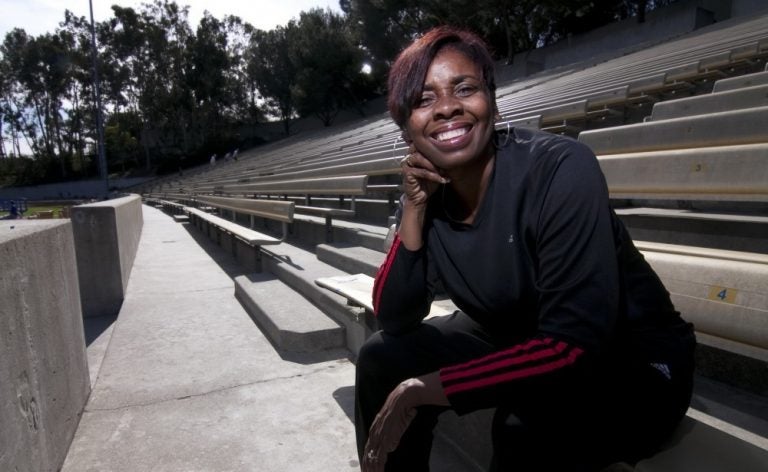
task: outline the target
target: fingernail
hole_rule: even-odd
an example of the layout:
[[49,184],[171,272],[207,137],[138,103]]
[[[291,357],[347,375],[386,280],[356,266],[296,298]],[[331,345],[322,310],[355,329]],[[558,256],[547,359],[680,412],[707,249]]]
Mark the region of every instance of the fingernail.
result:
[[441,181],[443,184],[446,184],[450,182],[450,179],[444,178],[442,178]]

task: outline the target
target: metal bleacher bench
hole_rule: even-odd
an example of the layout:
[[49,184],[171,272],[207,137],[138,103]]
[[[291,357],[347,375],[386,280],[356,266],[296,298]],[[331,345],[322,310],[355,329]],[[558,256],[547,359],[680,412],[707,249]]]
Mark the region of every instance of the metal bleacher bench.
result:
[[278,244],[284,241],[288,232],[288,224],[293,221],[294,202],[208,196],[196,196],[194,202],[230,212],[235,220],[235,214],[243,214],[251,216],[251,228],[255,217],[265,218],[282,222],[282,234],[280,238],[259,232],[238,223],[190,206],[185,206],[184,210],[193,224],[202,230],[247,267],[256,271],[261,271],[261,246]]
[[185,210],[186,206],[181,203],[176,202],[168,200],[159,200],[158,202],[163,209],[173,217],[175,221],[180,222],[185,222],[189,220],[189,216],[186,214]]
[[[306,205],[294,205],[293,209],[296,213],[325,217],[326,242],[332,242],[332,218],[337,217],[353,217],[355,213],[355,197],[367,194],[368,175],[352,175],[350,176],[338,176],[307,179],[280,180],[249,183],[231,184],[213,190],[228,194],[253,195],[254,197],[277,196],[286,198],[290,196],[304,196]],[[311,205],[311,197],[320,195],[337,196],[351,196],[351,204],[349,209],[337,208],[328,208]]]

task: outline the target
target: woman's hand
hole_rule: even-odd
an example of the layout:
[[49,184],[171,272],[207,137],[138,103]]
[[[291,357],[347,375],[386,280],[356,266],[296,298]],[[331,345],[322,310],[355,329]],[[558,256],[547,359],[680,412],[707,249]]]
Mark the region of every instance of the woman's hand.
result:
[[368,441],[364,450],[363,462],[361,466],[363,472],[375,472],[384,471],[388,453],[396,449],[402,436],[405,432],[417,413],[416,407],[427,404],[449,406],[443,390],[438,371],[421,377],[408,379],[400,383],[389,395],[370,428]]
[[425,207],[428,199],[437,188],[439,184],[444,184],[449,181],[441,175],[436,167],[427,159],[418,152],[412,144],[409,149],[409,152],[401,162],[403,181],[403,186],[407,201],[415,207],[420,208]]
[[439,184],[447,184],[449,180],[441,176],[438,169],[427,159],[423,156],[411,145],[408,155],[401,161],[403,180],[403,187],[406,198],[404,202],[399,234],[401,241],[408,250],[415,251],[419,250],[423,245],[422,236],[424,217],[428,199],[435,191]]

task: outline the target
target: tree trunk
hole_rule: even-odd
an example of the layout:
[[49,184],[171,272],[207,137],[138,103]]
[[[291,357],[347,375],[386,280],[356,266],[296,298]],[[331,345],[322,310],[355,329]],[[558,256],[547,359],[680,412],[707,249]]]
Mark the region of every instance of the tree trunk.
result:
[[4,120],[0,119],[0,158],[6,158],[7,156],[5,149],[5,140],[2,138],[3,134],[3,129],[2,124],[3,126],[3,121]]
[[646,18],[647,2],[648,4],[647,0],[637,0],[637,19],[638,23],[644,23]]

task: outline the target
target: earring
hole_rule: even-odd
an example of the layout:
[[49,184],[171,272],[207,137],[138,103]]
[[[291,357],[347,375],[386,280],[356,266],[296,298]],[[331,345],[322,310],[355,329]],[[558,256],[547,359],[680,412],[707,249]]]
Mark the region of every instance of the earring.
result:
[[400,166],[401,160],[402,159],[395,156],[395,152],[397,147],[397,145],[401,138],[399,134],[395,140],[393,144],[392,152],[391,156],[393,160],[395,160]]
[[[506,134],[504,142],[500,145],[499,145],[494,141],[494,145],[497,149],[503,147],[504,147],[509,143],[510,137],[510,123],[508,120],[506,123]],[[496,136],[498,137],[498,132],[497,130]]]

